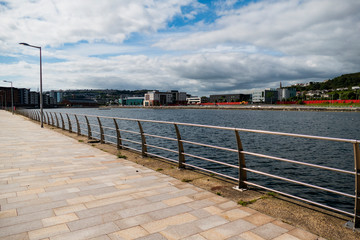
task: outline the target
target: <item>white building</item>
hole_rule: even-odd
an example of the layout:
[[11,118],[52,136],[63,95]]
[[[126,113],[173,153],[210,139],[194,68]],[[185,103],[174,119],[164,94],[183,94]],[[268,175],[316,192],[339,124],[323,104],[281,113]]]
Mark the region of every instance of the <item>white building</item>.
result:
[[200,104],[201,102],[201,97],[195,96],[193,96],[186,99],[187,100],[187,104],[189,105],[193,105]]
[[144,98],[145,98],[144,102],[144,106],[150,106],[171,105],[176,104],[179,105],[185,105],[186,103],[186,93],[184,92],[179,92],[175,90],[170,91],[166,92],[160,92],[156,90],[154,91],[149,91],[149,92],[145,94]]

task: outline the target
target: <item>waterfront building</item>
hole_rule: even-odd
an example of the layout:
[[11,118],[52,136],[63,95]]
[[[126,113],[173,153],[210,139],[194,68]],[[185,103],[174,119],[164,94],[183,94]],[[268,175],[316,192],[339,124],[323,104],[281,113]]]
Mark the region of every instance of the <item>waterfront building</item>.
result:
[[283,101],[296,96],[296,88],[279,88],[277,89],[278,93],[278,99],[279,101]]
[[251,94],[222,94],[220,95],[210,95],[210,100],[208,100],[212,103],[225,102],[243,102],[243,101],[247,102],[251,100]]
[[39,101],[40,103],[39,98],[40,96],[38,92],[30,91],[30,105],[32,105],[39,106]]
[[119,104],[123,106],[142,106],[144,102],[145,97],[127,97],[119,99]]
[[19,94],[19,104],[22,106],[31,104],[30,103],[30,89],[23,88],[19,88],[18,90]]
[[252,97],[252,102],[255,103],[266,103],[270,104],[275,103],[278,99],[278,91],[275,89],[268,88],[261,91],[257,91],[253,92]]
[[144,99],[143,105],[146,106],[151,106],[170,105],[186,105],[186,93],[184,92],[180,92],[176,90],[172,90],[167,92],[162,92],[155,90],[153,91],[149,91],[149,92],[145,94]]

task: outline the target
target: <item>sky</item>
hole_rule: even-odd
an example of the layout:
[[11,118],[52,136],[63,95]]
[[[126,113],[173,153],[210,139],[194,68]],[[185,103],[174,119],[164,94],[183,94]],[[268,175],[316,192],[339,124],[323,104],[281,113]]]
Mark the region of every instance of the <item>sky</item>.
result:
[[250,93],[254,90],[279,87],[281,81],[283,86],[314,81],[323,81],[343,74],[360,72],[360,0],[354,0],[197,0],[88,0],[84,1],[68,0],[0,0],[0,87],[11,85],[1,80],[12,81],[15,88],[29,88],[36,92],[39,88],[39,49],[21,45],[21,41],[42,48],[43,90],[92,89],[117,89],[121,90],[154,89],[162,91],[175,90],[183,91],[196,96],[207,96],[211,94]]

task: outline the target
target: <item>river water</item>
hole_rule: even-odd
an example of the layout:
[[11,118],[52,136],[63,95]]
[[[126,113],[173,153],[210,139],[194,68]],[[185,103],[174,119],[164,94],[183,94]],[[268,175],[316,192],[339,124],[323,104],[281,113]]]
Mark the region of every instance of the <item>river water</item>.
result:
[[[360,113],[346,112],[326,112],[238,110],[186,109],[155,109],[133,108],[114,108],[109,110],[88,109],[64,109],[46,110],[52,112],[65,112],[69,113],[117,117],[178,122],[241,128],[263,130],[349,139],[360,139]],[[279,136],[240,132],[244,150],[263,154],[352,171],[354,170],[353,144]],[[354,176],[338,173],[262,158],[254,157],[246,155],[246,167],[257,170],[351,194],[354,194]],[[353,212],[353,199],[293,184],[279,180],[255,174],[248,173],[248,180],[255,183],[350,212]],[[180,131],[184,140],[194,141],[224,147],[236,149],[235,132],[229,131],[180,126]],[[189,146],[184,144],[185,152],[236,165],[238,164],[237,154],[218,150],[214,151],[208,148]],[[175,138],[175,132],[172,125],[158,125],[143,123],[144,132],[151,134],[171,137]],[[186,162],[232,176],[237,177],[237,170],[187,157]],[[177,155],[156,149],[147,149],[151,152],[177,160]],[[119,122],[120,128],[138,131],[137,122],[129,123]],[[161,140],[149,138],[146,143],[156,145],[161,144]],[[168,142],[165,147],[173,147],[176,151],[176,143]],[[104,125],[112,126],[112,121],[105,121]],[[125,132],[122,137],[132,139]]]

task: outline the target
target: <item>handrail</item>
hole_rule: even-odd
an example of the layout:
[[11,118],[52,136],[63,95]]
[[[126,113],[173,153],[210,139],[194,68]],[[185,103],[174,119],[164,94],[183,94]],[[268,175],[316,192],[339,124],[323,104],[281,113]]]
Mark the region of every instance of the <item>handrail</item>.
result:
[[[354,228],[360,227],[360,153],[359,146],[360,140],[327,137],[288,133],[249,129],[197,124],[154,120],[137,119],[113,117],[80,114],[64,113],[69,123],[65,126],[62,114],[60,112],[62,127],[58,122],[57,112],[53,112],[57,122],[56,127],[72,132],[72,125],[77,124],[77,134],[82,135],[86,134],[88,138],[99,139],[101,143],[108,143],[115,144],[118,149],[129,149],[134,150],[140,153],[144,156],[152,156],[161,158],[169,161],[178,163],[179,168],[191,167],[203,171],[221,176],[238,182],[238,188],[243,189],[252,186],[274,192],[299,200],[348,215],[353,216]],[[239,132],[245,132],[261,134],[267,134],[279,136],[286,136],[300,138],[349,143],[353,144],[354,162],[355,172],[316,164],[308,163],[290,159],[252,152],[244,150],[240,138]],[[354,195],[304,182],[252,169],[246,166],[245,156],[252,156],[299,165],[310,167],[343,174],[349,174],[355,176],[355,184]],[[355,202],[354,213],[352,213],[296,196],[248,181],[247,178],[247,172],[272,178],[288,182],[294,184],[300,185],[354,199]],[[178,126],[182,126],[222,130],[235,132],[236,142],[234,144],[235,148],[231,148],[218,146],[186,140],[182,139],[181,132]],[[222,162],[202,156],[199,156],[186,152],[183,144],[194,146],[199,146],[228,152],[237,153],[239,158],[238,165]],[[207,162],[223,165],[237,170],[239,177],[235,178],[231,176],[202,167],[187,163],[185,157],[194,158]],[[145,132],[145,125],[141,123],[147,123],[173,125],[176,138],[172,138]],[[128,129],[119,129],[118,121],[129,121],[137,123],[138,132],[134,128]],[[173,142],[170,145],[162,146],[147,143],[148,138],[153,138],[166,140]],[[162,155],[152,151],[156,149],[166,151],[179,156],[177,161]],[[30,112],[20,111],[23,115],[39,122],[38,109]],[[133,148],[129,143],[140,145],[141,149]],[[87,122],[79,122],[78,117],[83,116]],[[132,138],[126,138],[121,133],[131,134]],[[105,125],[105,119],[111,120],[108,124],[113,124],[114,126]],[[51,124],[48,117],[47,124],[55,125],[52,117]],[[116,144],[107,138],[117,138]],[[100,130],[95,132],[92,128],[92,126]],[[88,129],[80,129],[85,125]],[[104,129],[110,130],[105,134]],[[74,118],[68,116],[73,114]],[[53,113],[49,112],[51,117]],[[91,117],[92,121],[88,121]],[[73,123],[70,121],[77,121]]]

